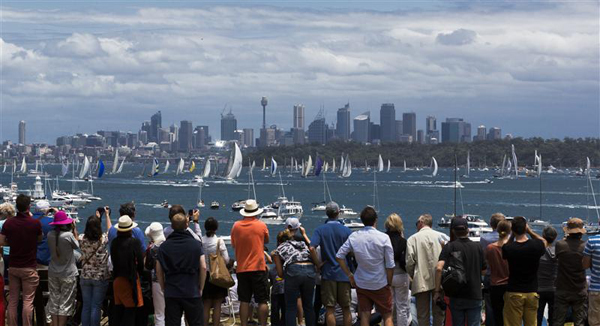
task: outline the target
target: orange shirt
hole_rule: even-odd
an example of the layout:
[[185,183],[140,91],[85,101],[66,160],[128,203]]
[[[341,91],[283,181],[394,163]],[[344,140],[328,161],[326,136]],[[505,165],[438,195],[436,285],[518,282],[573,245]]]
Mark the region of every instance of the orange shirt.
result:
[[265,224],[261,221],[252,217],[244,217],[242,221],[237,221],[233,226],[231,232],[231,243],[234,248],[237,264],[237,272],[266,271],[266,264],[264,254],[265,237],[268,237],[269,233]]

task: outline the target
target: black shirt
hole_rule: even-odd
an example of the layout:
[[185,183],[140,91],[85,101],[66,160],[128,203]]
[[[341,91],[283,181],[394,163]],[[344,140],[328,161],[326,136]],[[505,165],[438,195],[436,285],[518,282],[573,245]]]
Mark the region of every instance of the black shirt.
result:
[[586,276],[586,272],[582,265],[583,252],[585,245],[585,241],[576,238],[568,237],[567,239],[556,242],[556,256],[558,259],[558,276],[555,284],[557,290],[567,291],[576,293],[585,290],[587,285]]
[[165,298],[200,298],[199,287],[200,259],[203,254],[202,244],[193,237],[189,232],[183,231],[175,231],[159,246],[158,253],[158,259],[165,276],[165,285],[164,294]]
[[447,262],[451,253],[459,251],[463,253],[463,261],[467,279],[467,286],[465,286],[459,294],[452,297],[457,298],[477,300],[482,300],[482,291],[481,282],[482,272],[487,267],[481,246],[467,238],[460,238],[450,242],[445,246],[443,248],[438,261],[443,261]]
[[502,249],[503,258],[507,260],[509,265],[509,277],[507,289],[508,292],[528,293],[537,292],[537,275],[540,259],[545,252],[545,247],[543,241],[536,239],[530,239],[525,242],[520,243],[515,241],[504,245]]

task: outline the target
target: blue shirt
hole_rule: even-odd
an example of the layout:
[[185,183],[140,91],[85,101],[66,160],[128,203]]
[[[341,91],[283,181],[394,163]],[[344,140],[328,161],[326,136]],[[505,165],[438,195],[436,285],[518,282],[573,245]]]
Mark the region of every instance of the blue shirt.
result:
[[600,292],[600,235],[589,237],[589,238],[584,249],[583,254],[591,258],[591,277],[589,291]]
[[49,224],[53,221],[53,217],[46,216],[41,213],[34,213],[32,218],[40,221],[42,226],[42,232],[43,236],[42,241],[38,243],[37,254],[36,258],[38,263],[39,264],[47,266],[49,265],[51,259],[51,255],[49,247],[47,241],[47,236],[50,231],[55,228]]
[[316,228],[313,234],[310,246],[315,248],[320,247],[321,249],[321,259],[324,264],[321,268],[321,276],[323,280],[327,280],[341,282],[349,282],[348,277],[344,274],[335,258],[339,249],[353,232],[347,227],[343,225],[337,220],[333,220],[329,219],[327,223]]
[[348,239],[339,250],[336,256],[337,258],[344,259],[350,252],[354,253],[358,266],[354,275],[354,279],[358,288],[368,290],[380,290],[388,285],[386,269],[393,269],[395,266],[393,248],[389,237],[386,233],[381,232],[370,226],[366,226],[350,235]]
[[[10,247],[8,246],[4,246],[3,249],[3,255],[5,256],[9,256],[10,254]],[[0,231],[1,231],[3,226],[6,221],[6,219],[2,220],[0,220]]]
[[[144,252],[145,254],[146,248],[145,235],[144,234],[139,227],[136,227],[132,229],[132,236],[140,241],[143,254]],[[114,225],[109,229],[108,234],[108,248],[111,248],[112,241],[117,237],[117,230],[115,226]]]

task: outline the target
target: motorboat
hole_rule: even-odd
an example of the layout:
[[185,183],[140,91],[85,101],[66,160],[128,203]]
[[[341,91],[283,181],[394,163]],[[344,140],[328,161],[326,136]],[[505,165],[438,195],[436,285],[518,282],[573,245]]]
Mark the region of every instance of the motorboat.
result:
[[354,231],[360,230],[361,229],[365,227],[361,220],[356,218],[345,218],[347,219],[342,219],[342,223],[351,230]]
[[210,207],[210,208],[214,210],[219,209],[220,205],[219,202],[215,201],[212,201]]
[[314,203],[312,209],[311,207],[311,211],[325,211],[326,209],[326,203],[324,202],[320,202],[322,203]]
[[354,217],[358,215],[358,213],[353,210],[353,209],[342,206],[340,209],[339,217]]
[[238,200],[231,205],[231,209],[234,211],[239,211],[245,207],[246,200]]
[[546,221],[538,219],[532,219],[528,221],[528,224],[533,227],[544,227],[550,225],[550,223]]

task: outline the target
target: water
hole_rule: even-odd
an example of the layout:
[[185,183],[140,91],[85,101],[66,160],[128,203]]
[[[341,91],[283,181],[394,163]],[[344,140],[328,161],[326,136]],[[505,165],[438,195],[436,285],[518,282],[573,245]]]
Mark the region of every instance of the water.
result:
[[[159,206],[164,199],[171,204],[181,204],[188,210],[196,205],[199,187],[190,184],[194,174],[188,173],[177,176],[172,172],[154,177],[137,178],[143,168],[140,164],[126,164],[122,174],[104,176],[99,180],[94,180],[94,194],[103,198],[79,210],[80,224],[78,229],[83,230],[85,220],[97,207],[108,205],[113,209],[113,223],[117,222],[118,208],[121,203],[134,200],[136,207],[136,220],[142,229],[155,221],[168,225],[168,210]],[[452,214],[454,209],[454,170],[442,168],[434,179],[429,176],[430,170],[403,172],[399,169],[392,169],[390,173],[377,173],[377,183],[380,202],[378,228],[382,230],[385,217],[394,212],[399,213],[403,218],[406,236],[414,234],[416,220],[422,213],[430,213],[434,218],[434,223],[445,214]],[[477,214],[488,220],[492,213],[501,212],[508,216],[524,216],[537,219],[540,214],[539,178],[499,179],[492,178],[493,171],[485,172],[473,171],[470,178],[459,178],[464,187],[457,190],[457,213]],[[559,228],[561,223],[574,216],[597,222],[595,209],[587,210],[588,205],[593,206],[593,198],[587,196],[586,178],[571,175],[555,174],[544,174],[542,180],[543,199],[542,218]],[[203,199],[207,207],[201,210],[201,220],[213,215],[220,222],[218,235],[228,235],[234,222],[240,219],[239,213],[232,211],[230,207],[234,201],[248,198],[247,168],[244,168],[236,185],[217,180],[208,180],[208,186],[203,188]],[[349,179],[342,179],[331,173],[326,175],[333,200],[358,212],[367,205],[373,205],[373,172],[367,173],[355,169]],[[311,212],[312,203],[323,201],[323,183],[321,177],[301,178],[298,173],[288,178],[288,173],[284,171],[282,177],[286,196],[302,202],[305,211],[301,221],[310,236],[315,228],[325,221],[324,212]],[[266,172],[255,170],[254,174],[258,201],[263,205],[275,201],[281,191],[279,177],[269,177]],[[21,190],[32,189],[35,178],[22,177],[14,179]],[[268,225],[273,243],[276,233],[283,229],[283,225]],[[60,165],[46,166],[47,171],[53,175],[60,172]],[[0,174],[0,184],[9,185],[10,174]],[[214,199],[222,204],[220,210],[210,210],[209,205]],[[71,191],[71,182],[60,180],[60,188]],[[87,183],[77,181],[77,189],[87,190]],[[600,183],[594,180],[594,189],[600,189]],[[484,182],[485,178],[493,180],[492,184]]]

